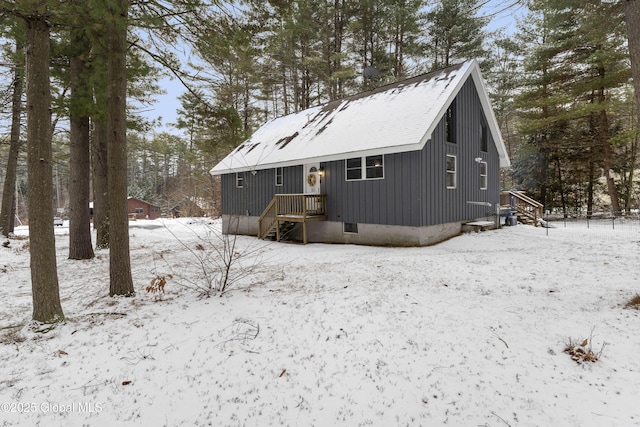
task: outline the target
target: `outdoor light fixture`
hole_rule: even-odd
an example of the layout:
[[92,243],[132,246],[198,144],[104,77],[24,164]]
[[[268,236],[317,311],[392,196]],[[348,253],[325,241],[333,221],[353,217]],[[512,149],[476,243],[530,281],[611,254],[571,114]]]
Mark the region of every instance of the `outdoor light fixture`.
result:
[[320,183],[322,183],[322,180],[325,174],[325,170],[323,166],[321,166],[318,172],[320,180]]
[[483,158],[482,160],[482,157],[476,157],[475,160],[475,162],[479,163],[482,162]]

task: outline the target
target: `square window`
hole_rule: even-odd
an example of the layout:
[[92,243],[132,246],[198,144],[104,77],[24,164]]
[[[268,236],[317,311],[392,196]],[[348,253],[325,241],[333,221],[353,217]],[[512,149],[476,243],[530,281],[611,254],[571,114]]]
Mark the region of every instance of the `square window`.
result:
[[346,180],[358,180],[362,179],[362,160],[363,159],[359,158],[346,159]]
[[283,186],[283,167],[277,167],[275,170],[275,185],[278,186]]
[[446,185],[448,189],[456,189],[456,156],[450,155],[446,155]]
[[366,179],[380,178],[384,178],[384,170],[383,155],[372,156],[366,157]]
[[239,188],[243,188],[244,182],[244,177],[242,173],[236,173],[236,187]]
[[135,213],[138,214],[143,214],[144,212],[144,208],[138,207],[139,208],[135,208]]

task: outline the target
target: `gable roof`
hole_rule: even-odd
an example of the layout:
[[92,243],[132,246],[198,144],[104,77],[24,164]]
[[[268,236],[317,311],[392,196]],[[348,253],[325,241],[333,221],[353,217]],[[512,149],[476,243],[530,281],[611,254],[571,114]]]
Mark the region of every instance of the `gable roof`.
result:
[[499,154],[501,167],[508,167],[510,163],[476,60],[466,62],[376,89],[272,120],[263,125],[246,141],[240,145],[210,171],[212,175],[343,159],[362,156],[421,150],[430,138],[432,133],[449,106],[469,76],[473,79],[491,133]]

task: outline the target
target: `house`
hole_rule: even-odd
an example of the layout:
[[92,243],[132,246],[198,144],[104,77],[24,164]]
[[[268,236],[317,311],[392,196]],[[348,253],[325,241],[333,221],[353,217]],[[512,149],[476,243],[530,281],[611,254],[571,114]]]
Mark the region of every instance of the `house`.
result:
[[129,219],[158,219],[161,215],[161,208],[158,206],[136,198],[132,197],[128,197],[127,204],[128,213]]
[[201,217],[206,216],[206,211],[195,201],[189,198],[185,198],[171,208],[171,214],[173,218],[186,217]]
[[460,233],[463,224],[473,221],[494,221],[500,201],[500,167],[509,167],[510,163],[476,60],[460,64],[272,120],[264,125],[209,172],[221,176],[223,232],[227,233],[266,236],[273,232],[279,240],[285,226],[293,236],[306,242],[349,243],[379,245],[418,246],[433,244]]

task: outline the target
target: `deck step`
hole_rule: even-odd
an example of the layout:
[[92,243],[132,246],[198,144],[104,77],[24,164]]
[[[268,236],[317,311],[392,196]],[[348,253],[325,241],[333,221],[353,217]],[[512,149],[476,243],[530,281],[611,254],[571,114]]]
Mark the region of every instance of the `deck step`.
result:
[[462,232],[474,232],[472,231],[478,232],[487,230],[495,228],[495,223],[492,221],[473,221],[462,224]]

